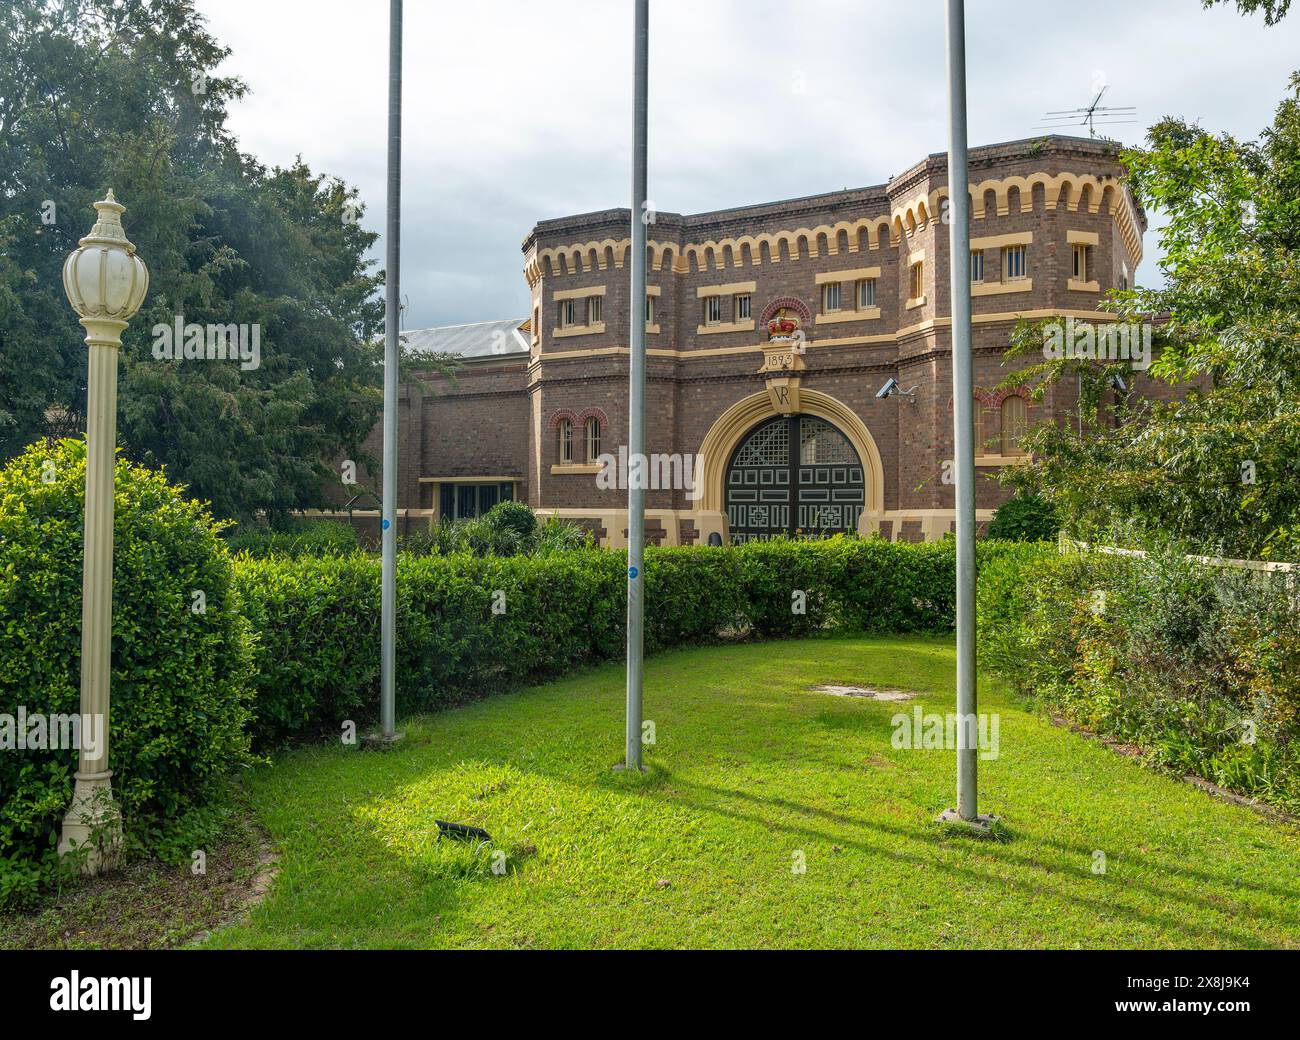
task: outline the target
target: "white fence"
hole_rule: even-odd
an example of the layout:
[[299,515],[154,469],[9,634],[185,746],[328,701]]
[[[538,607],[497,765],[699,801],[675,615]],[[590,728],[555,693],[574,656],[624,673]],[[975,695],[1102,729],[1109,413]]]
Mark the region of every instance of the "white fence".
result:
[[[1261,580],[1266,581],[1275,575],[1281,575],[1293,608],[1300,611],[1300,564],[1287,562],[1250,560],[1198,555],[1185,555],[1185,559],[1209,567],[1237,569],[1254,572]],[[1105,545],[1099,545],[1068,539],[1062,533],[1058,542],[1060,551],[1064,553],[1068,551],[1093,552],[1134,557],[1144,557],[1148,554],[1144,551]]]

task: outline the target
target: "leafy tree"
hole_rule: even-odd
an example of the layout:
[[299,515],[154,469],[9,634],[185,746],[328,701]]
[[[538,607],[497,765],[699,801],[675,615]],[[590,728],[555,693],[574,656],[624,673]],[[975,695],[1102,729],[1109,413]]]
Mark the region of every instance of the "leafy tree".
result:
[[[128,209],[123,222],[151,272],[150,294],[124,339],[119,396],[121,443],[130,458],[166,468],[221,515],[244,517],[263,511],[275,523],[293,510],[323,504],[322,482],[336,476],[329,463],[341,454],[361,459],[360,444],[377,420],[382,353],[376,342],[383,324],[380,278],[364,256],[376,237],[360,227],[356,190],[313,171],[300,159],[288,168],[268,168],[240,151],[226,124],[229,107],[245,95],[245,84],[215,72],[229,51],[212,38],[190,0],[10,0],[0,8],[0,457],[11,456],[32,440],[84,429],[86,354],[80,329],[62,293],[60,265],[94,218],[91,203],[112,186]],[[186,323],[260,326],[261,365],[252,369],[222,360],[166,361],[153,357],[154,325],[173,326],[179,314]]]
[[1260,10],[1264,13],[1266,25],[1273,26],[1287,14],[1291,0],[1202,0],[1203,8],[1209,9],[1217,5],[1230,2],[1234,2],[1241,14],[1250,14]]
[[[1046,360],[1025,371],[1038,395],[1076,375],[1082,381],[1077,422],[1041,427],[1026,438],[1035,462],[1004,474],[1007,482],[1044,495],[1059,507],[1066,527],[1081,534],[1141,539],[1162,532],[1211,551],[1263,557],[1295,557],[1300,549],[1300,481],[1295,480],[1300,452],[1300,74],[1258,141],[1241,141],[1168,117],[1149,130],[1148,147],[1123,154],[1138,201],[1161,208],[1170,221],[1161,234],[1167,285],[1112,292],[1109,306],[1130,322],[1162,316],[1151,375],[1183,389],[1186,396],[1167,405],[1121,401],[1115,412],[1104,408],[1115,374],[1132,376],[1131,366],[1082,361]],[[1011,357],[1042,351],[1041,328],[1024,324],[1015,333]]]

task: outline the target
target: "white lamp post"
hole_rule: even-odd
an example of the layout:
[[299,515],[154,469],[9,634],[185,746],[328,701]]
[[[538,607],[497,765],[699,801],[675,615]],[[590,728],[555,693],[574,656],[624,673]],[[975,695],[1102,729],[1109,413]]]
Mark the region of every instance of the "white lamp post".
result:
[[88,351],[87,413],[87,448],[83,580],[80,707],[83,717],[103,717],[103,739],[92,754],[82,742],[72,801],[64,819],[59,850],[61,855],[85,846],[88,851],[82,863],[83,873],[96,874],[115,865],[121,847],[121,818],[111,790],[111,771],[108,767],[115,455],[118,352],[123,331],[142,303],[148,288],[148,270],[125,235],[120,218],[125,209],[109,190],[106,199],[94,204],[99,218],[62,268],[65,292],[86,331]]

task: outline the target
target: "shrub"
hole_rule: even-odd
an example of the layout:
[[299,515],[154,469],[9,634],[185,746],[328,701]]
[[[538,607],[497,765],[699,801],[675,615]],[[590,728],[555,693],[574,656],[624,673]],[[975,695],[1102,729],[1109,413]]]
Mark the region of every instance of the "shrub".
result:
[[1057,508],[1049,501],[1037,495],[1021,493],[1015,496],[998,508],[989,524],[986,534],[989,539],[1016,541],[1054,541],[1061,527]]
[[[250,635],[234,585],[229,554],[218,534],[221,529],[202,505],[187,500],[163,475],[117,459],[115,476],[114,579],[110,757],[114,789],[128,829],[147,833],[203,804],[221,774],[248,761]],[[33,445],[0,471],[0,714],[16,717],[18,707],[45,715],[78,713],[85,464],[85,442],[64,439],[53,446]],[[34,883],[30,864],[53,865],[51,849],[72,793],[77,752],[8,751],[0,755],[0,874],[10,875],[0,889],[28,896]],[[194,592],[204,594],[203,610],[196,613]],[[21,880],[18,861],[28,862]]]
[[981,659],[1039,701],[1105,736],[1144,747],[1151,762],[1176,773],[1193,772],[1238,792],[1262,797],[1292,809],[1300,807],[1300,617],[1282,584],[1240,570],[1204,566],[1166,548],[1140,557],[1101,553],[1031,552],[1001,561],[997,580],[980,589]]
[[571,522],[555,517],[547,517],[537,528],[532,540],[531,551],[538,554],[568,551],[576,549],[595,547],[595,540],[593,535],[582,527]]
[[338,556],[358,552],[360,548],[356,532],[349,522],[331,520],[299,522],[283,530],[275,530],[255,525],[241,526],[226,537],[226,542],[232,552],[246,552],[256,557],[275,556]]
[[532,538],[537,526],[537,519],[535,514],[527,504],[517,501],[505,501],[497,504],[488,511],[484,517],[488,524],[498,529],[512,531],[518,538],[521,544],[526,544]]
[[584,528],[551,516],[538,526],[533,512],[523,503],[507,502],[499,504],[482,517],[442,523],[432,529],[412,532],[401,541],[402,551],[412,555],[434,554],[448,556],[466,552],[481,557],[503,557],[524,554],[542,554],[592,547],[595,542]]

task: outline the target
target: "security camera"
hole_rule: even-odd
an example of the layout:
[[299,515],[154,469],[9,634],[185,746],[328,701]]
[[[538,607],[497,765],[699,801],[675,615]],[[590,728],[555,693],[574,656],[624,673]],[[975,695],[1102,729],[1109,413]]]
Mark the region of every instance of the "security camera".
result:
[[882,386],[875,395],[877,399],[885,399],[899,390],[899,384],[896,378],[891,377]]
[[1120,374],[1117,373],[1112,376],[1112,382],[1115,389],[1122,393],[1127,393],[1128,387],[1125,381]]

